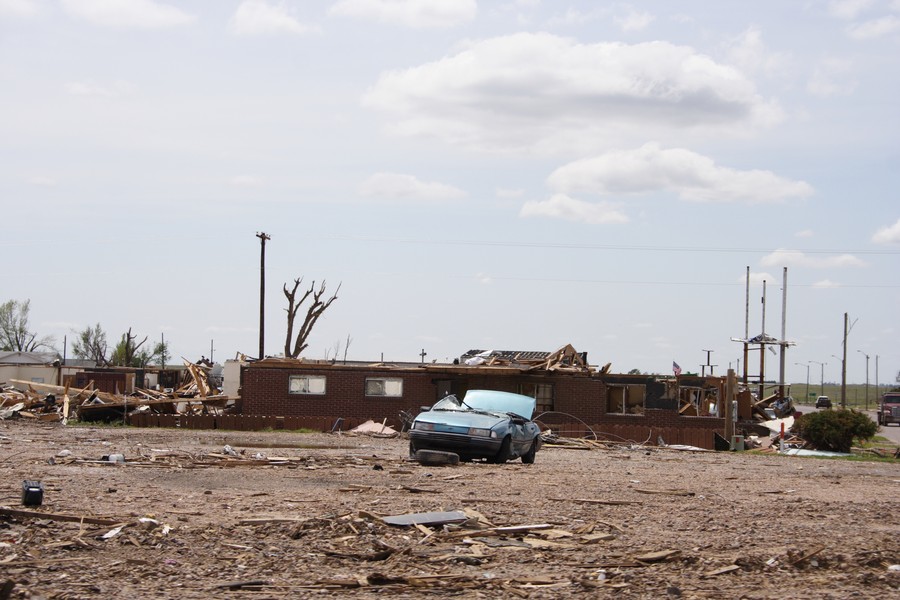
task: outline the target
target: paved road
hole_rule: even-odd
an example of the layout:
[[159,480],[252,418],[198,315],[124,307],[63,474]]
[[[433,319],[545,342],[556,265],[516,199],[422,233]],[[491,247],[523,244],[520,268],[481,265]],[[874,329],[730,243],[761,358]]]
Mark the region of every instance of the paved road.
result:
[[[900,445],[900,426],[894,424],[884,426],[883,425],[877,435],[884,437],[895,444]],[[796,406],[797,410],[802,413],[813,412],[817,410],[813,406]],[[876,419],[876,412],[873,410],[866,411],[864,410],[860,412],[867,414],[874,422]]]

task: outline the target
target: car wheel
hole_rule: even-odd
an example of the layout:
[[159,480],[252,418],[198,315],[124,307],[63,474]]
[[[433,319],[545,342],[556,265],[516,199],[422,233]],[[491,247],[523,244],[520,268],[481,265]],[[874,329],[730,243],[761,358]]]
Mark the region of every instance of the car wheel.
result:
[[410,441],[409,446],[409,458],[411,459],[415,459],[416,455],[416,449],[414,444],[413,441]]
[[502,442],[500,449],[491,462],[498,464],[502,464],[506,462],[510,459],[511,455],[511,436],[505,436]]
[[533,464],[535,460],[537,448],[537,440],[533,440],[531,445],[529,449],[526,453],[522,455],[521,460],[523,464]]

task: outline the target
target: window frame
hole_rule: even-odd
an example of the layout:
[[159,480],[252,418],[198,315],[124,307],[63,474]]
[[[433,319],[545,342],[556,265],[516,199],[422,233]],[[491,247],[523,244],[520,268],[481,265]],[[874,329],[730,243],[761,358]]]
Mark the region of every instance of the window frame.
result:
[[[377,377],[366,377],[364,384],[364,394],[366,397],[379,398],[402,398],[403,396],[404,379],[401,377],[391,377],[379,376]],[[383,382],[383,393],[370,393],[369,383],[379,381]],[[388,383],[399,383],[399,392],[395,394],[391,393],[388,393],[389,389]]]
[[[647,384],[619,383],[607,384],[607,390],[605,408],[605,414],[633,417],[638,417],[646,415]],[[627,412],[628,406],[638,406],[637,403],[630,404],[628,400],[631,393],[630,388],[636,388],[642,390],[639,412]],[[610,402],[613,398],[612,390],[621,390],[621,410],[614,411],[610,410]]]
[[[300,374],[293,375],[289,375],[288,388],[288,394],[292,396],[324,396],[327,392],[327,377],[324,375]],[[292,391],[292,382],[296,380],[303,380],[303,379],[307,380],[307,391]],[[310,380],[322,381],[322,391],[308,391],[313,387],[309,384]]]
[[[547,412],[553,412],[556,410],[555,405],[555,387],[554,383],[542,382],[520,382],[518,385],[518,393],[535,399],[535,414],[541,414]],[[549,396],[540,393],[549,390]],[[526,388],[531,388],[530,391]]]

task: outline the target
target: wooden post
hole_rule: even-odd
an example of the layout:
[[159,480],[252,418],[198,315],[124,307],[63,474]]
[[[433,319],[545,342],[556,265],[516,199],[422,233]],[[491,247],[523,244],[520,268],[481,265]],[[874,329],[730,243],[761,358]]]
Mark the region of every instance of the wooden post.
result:
[[734,369],[729,369],[727,374],[724,413],[725,419],[725,437],[730,444],[734,433],[734,416],[733,409],[735,397],[736,378]]

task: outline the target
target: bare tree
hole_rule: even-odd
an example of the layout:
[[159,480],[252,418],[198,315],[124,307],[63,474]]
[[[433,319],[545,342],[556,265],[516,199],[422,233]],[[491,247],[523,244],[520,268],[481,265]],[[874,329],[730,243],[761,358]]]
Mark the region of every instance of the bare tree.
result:
[[138,353],[140,347],[148,340],[147,336],[139,343],[135,343],[137,336],[132,334],[130,327],[123,336],[113,351],[110,362],[115,365],[120,366],[141,367],[144,357]]
[[30,300],[21,301],[10,300],[0,305],[0,350],[8,351],[31,352],[43,348],[52,349],[53,337],[44,337],[37,340],[37,334],[29,330],[28,320],[30,305]]
[[76,358],[92,360],[98,365],[104,366],[108,366],[109,362],[107,358],[108,346],[106,334],[98,322],[95,327],[88,326],[83,330],[78,332],[78,336],[73,345],[73,352]]
[[347,359],[347,355],[352,339],[350,335],[348,334],[344,348],[343,357],[343,362],[346,363]]
[[[297,358],[308,346],[306,341],[319,318],[337,297],[341,284],[337,288],[330,298],[323,300],[326,290],[326,283],[324,279],[317,290],[315,280],[301,297],[297,300],[297,291],[302,281],[302,277],[294,280],[294,287],[289,291],[285,283],[283,290],[288,301],[287,316],[287,329],[284,353],[286,357]],[[297,331],[296,338],[294,338],[294,329],[297,313],[307,299],[312,300],[302,324]]]

